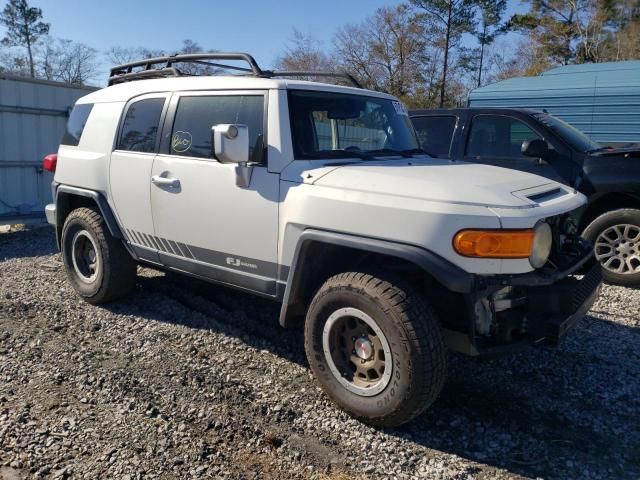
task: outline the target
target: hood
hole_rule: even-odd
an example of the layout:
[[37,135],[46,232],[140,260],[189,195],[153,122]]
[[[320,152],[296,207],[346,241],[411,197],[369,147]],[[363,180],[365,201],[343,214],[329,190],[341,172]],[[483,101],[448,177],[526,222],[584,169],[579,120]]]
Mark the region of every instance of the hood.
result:
[[328,165],[304,171],[302,177],[305,183],[346,190],[367,192],[446,203],[477,205],[498,208],[531,208],[548,199],[556,199],[572,192],[567,187],[542,177],[524,172],[492,166],[440,159],[407,159],[358,162]]
[[611,148],[607,148],[591,153],[590,156],[595,157],[613,157],[611,156],[626,158],[640,158],[640,147],[635,146],[633,147]]

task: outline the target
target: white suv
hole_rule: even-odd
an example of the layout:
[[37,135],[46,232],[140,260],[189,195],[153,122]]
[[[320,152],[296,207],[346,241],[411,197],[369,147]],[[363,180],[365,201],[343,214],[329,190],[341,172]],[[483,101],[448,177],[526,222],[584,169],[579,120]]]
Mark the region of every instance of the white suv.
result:
[[[590,308],[599,291],[600,277],[589,247],[577,235],[570,213],[585,203],[583,194],[539,176],[496,167],[432,158],[420,150],[404,105],[391,95],[357,88],[275,78],[292,73],[262,71],[249,55],[216,53],[149,59],[113,68],[109,87],[81,98],[74,108],[57,156],[48,156],[44,166],[55,171],[54,202],[46,208],[49,222],[54,225],[70,282],[82,297],[94,304],[110,301],[130,291],[135,284],[137,263],[177,272],[256,293],[282,303],[280,322],[283,326],[304,325],[308,362],[327,394],[348,413],[376,425],[398,425],[415,417],[436,399],[446,378],[447,348],[473,355],[491,354],[523,344],[560,338]],[[244,75],[182,76],[176,64],[195,62],[202,68],[219,68],[222,60],[242,60],[249,63]]]

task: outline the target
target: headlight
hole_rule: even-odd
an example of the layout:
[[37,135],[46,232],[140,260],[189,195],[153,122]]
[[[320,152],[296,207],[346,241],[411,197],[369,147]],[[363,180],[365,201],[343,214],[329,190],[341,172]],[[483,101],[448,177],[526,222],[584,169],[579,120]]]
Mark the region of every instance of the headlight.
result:
[[529,259],[531,265],[535,268],[541,268],[546,263],[551,251],[553,239],[552,230],[548,223],[544,222],[539,222],[534,229],[534,235],[533,242]]

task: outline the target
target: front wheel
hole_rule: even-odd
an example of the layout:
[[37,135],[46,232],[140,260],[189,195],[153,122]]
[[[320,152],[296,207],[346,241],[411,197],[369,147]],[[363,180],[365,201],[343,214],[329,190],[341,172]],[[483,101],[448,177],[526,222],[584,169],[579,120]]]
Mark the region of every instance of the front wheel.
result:
[[305,348],[311,368],[326,393],[343,409],[355,417],[372,424],[382,426],[396,426],[412,420],[434,402],[442,389],[446,376],[447,355],[439,323],[421,292],[400,280],[382,273],[373,275],[355,271],[336,275],[327,280],[316,294],[308,310],[305,327]]
[[583,237],[590,241],[594,244],[595,257],[602,266],[604,279],[610,283],[625,286],[640,286],[640,210],[634,209],[619,209],[604,213],[589,224],[583,233]]

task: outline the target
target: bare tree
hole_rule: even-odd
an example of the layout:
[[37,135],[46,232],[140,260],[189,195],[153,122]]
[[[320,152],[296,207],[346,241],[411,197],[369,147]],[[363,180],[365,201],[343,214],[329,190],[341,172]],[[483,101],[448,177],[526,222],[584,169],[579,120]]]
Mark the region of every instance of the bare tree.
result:
[[96,50],[84,44],[62,39],[47,39],[38,56],[39,69],[38,70],[39,76],[49,80],[59,81],[71,84],[84,85],[95,79],[98,69]]
[[30,76],[35,78],[35,68],[33,52],[34,47],[40,37],[47,34],[49,30],[49,24],[39,21],[42,17],[42,9],[29,6],[26,0],[9,0],[9,1],[0,15],[0,22],[7,27],[6,36],[2,39],[2,43],[7,46],[21,46],[26,48],[28,57]]
[[427,55],[427,44],[422,24],[418,21],[406,5],[400,5],[395,7],[387,7],[378,9],[373,16],[358,25],[348,25],[339,30],[334,38],[335,54],[341,64],[346,70],[354,72],[367,87],[388,92],[407,100],[415,96],[423,85],[423,69],[429,63]]
[[284,53],[275,60],[274,67],[278,70],[301,71],[329,71],[334,70],[335,65],[330,56],[323,51],[320,43],[309,34],[305,34],[294,28],[293,33],[286,46]]
[[[172,51],[168,51],[157,49],[150,49],[143,47],[125,47],[115,46],[110,48],[105,54],[112,65],[119,65],[148,58],[182,54],[200,53],[204,51],[202,47],[196,42],[189,39],[185,39],[181,48]],[[219,73],[220,69],[203,65],[183,63],[176,63],[176,67],[185,75],[203,75]],[[209,52],[214,52],[217,50],[206,50]],[[156,68],[162,68],[159,64]]]

